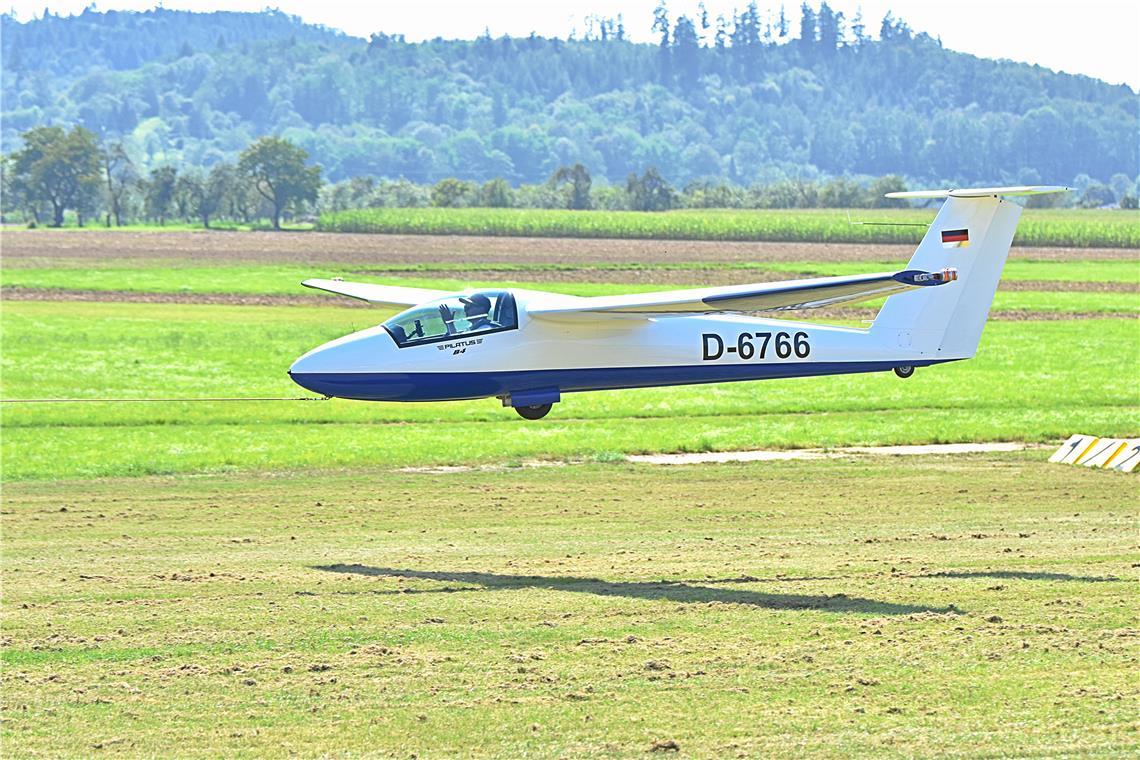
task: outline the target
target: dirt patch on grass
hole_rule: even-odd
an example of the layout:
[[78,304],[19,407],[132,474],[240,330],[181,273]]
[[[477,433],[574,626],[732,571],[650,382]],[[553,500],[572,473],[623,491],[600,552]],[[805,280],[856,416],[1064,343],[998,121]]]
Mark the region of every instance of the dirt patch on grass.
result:
[[772,282],[819,275],[784,271],[771,272],[757,269],[679,268],[632,267],[627,269],[595,266],[584,264],[575,268],[530,270],[506,269],[412,269],[404,270],[359,268],[350,273],[371,278],[397,277],[420,278],[433,278],[470,281],[529,281],[540,280],[546,283],[602,283],[656,285],[664,287],[687,287]]
[[1071,281],[1035,280],[1002,280],[999,286],[999,290],[1008,291],[1080,292],[1105,293],[1109,292],[1140,293],[1140,282],[1093,282]]
[[[647,240],[452,236],[383,235],[324,233],[185,231],[165,232],[23,230],[6,230],[3,234],[3,256],[10,262],[31,261],[41,264],[57,259],[80,259],[96,266],[100,261],[139,259],[151,260],[176,259],[197,264],[229,262],[284,263],[451,263],[637,263],[811,261],[815,262],[909,260],[915,246],[908,244],[846,244]],[[1129,249],[1015,247],[1010,256],[1015,259],[1054,260],[1095,259],[1138,259],[1140,251]]]
[[1051,448],[1051,446],[1017,442],[979,443],[962,443],[915,445],[842,447],[828,450],[818,449],[763,450],[645,455],[627,456],[628,461],[651,464],[666,465],[700,464],[733,462],[782,461],[792,459],[808,459],[831,458],[860,454],[888,456],[954,455],[1021,451],[1028,448]]
[[117,303],[186,304],[241,306],[326,306],[333,305],[339,308],[376,308],[370,303],[347,297],[334,299],[329,296],[313,295],[275,295],[208,293],[156,293],[118,290],[52,289],[37,289],[13,287],[2,287],[0,291],[0,299],[12,301],[112,302]]
[[[110,290],[35,289],[11,287],[0,288],[0,300],[19,301],[94,302],[221,305],[234,306],[325,306],[340,308],[377,308],[371,304],[356,299],[319,295],[274,295],[203,293],[156,293]],[[990,313],[990,319],[1006,321],[1059,321],[1080,319],[1135,318],[1134,314],[1126,312],[1076,312],[1021,310],[997,310]],[[872,320],[877,312],[874,308],[841,307],[800,312],[795,317],[816,320]]]

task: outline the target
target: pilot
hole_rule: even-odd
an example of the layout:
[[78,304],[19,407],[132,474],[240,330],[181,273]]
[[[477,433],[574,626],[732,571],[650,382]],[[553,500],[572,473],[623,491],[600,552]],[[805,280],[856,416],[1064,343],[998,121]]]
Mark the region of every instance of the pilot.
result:
[[491,301],[485,294],[477,293],[470,296],[461,296],[460,300],[464,306],[465,317],[469,324],[469,330],[475,330],[488,329],[497,326],[490,320]]

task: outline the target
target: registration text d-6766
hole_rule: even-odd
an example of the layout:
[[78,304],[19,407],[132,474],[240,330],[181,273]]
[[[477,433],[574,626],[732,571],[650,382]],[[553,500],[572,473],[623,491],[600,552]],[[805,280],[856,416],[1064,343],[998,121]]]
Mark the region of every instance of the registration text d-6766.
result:
[[809,335],[801,331],[793,333],[782,332],[739,332],[734,339],[715,333],[702,333],[702,359],[706,361],[714,361],[734,355],[743,360],[761,360],[773,358],[780,360],[789,359],[793,357],[801,359],[809,357],[811,351]]

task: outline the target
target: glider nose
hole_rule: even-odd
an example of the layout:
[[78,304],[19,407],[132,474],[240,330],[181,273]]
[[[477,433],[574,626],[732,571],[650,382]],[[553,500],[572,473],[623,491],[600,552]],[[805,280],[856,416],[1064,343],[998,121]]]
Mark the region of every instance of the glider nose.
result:
[[319,346],[309,351],[296,359],[289,368],[289,373],[292,377],[337,370],[337,350],[336,341]]
[[319,393],[323,392],[317,388],[313,387],[314,382],[318,375],[322,373],[330,363],[326,354],[327,349],[323,346],[309,351],[294,361],[288,371],[290,378],[296,383],[307,390]]
[[345,384],[355,376],[366,373],[373,373],[379,370],[384,352],[383,340],[387,335],[377,335],[376,330],[364,330],[324,344],[306,353],[294,361],[289,370],[290,379],[307,390],[327,396],[342,396],[345,389]]
[[337,347],[330,343],[321,346],[306,353],[294,361],[288,371],[290,378],[297,384],[307,390],[324,395],[334,395],[327,392],[325,376],[336,370],[337,364]]

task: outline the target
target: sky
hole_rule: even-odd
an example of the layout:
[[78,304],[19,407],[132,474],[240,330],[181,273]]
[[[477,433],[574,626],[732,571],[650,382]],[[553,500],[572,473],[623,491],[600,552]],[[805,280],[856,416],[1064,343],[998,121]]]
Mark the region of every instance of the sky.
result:
[[[877,37],[880,20],[889,9],[916,30],[941,38],[947,48],[990,58],[1005,58],[1128,85],[1140,92],[1140,1],[1131,0],[913,0],[833,0],[828,3],[850,19],[861,6],[868,32]],[[168,0],[163,7],[198,11],[229,10],[257,11],[271,5],[305,20],[366,38],[373,32],[399,33],[414,41],[433,38],[473,38],[488,28],[492,35],[526,36],[533,31],[543,36],[566,36],[575,28],[580,37],[590,16],[622,17],[628,36],[637,41],[653,41],[652,16],[658,0],[463,0],[375,0],[371,2],[282,0],[272,3],[261,0]],[[45,6],[61,16],[81,12],[91,0],[17,0],[8,6],[20,21],[41,15]],[[719,13],[730,19],[734,7],[742,8],[749,0],[705,0],[711,23]],[[97,10],[125,9],[142,10],[156,6],[154,1],[96,2]],[[679,15],[696,16],[697,0],[676,0],[668,3],[671,20]],[[784,4],[792,22],[793,36],[798,35],[799,2],[792,0]],[[762,13],[780,11],[780,0],[757,0]]]

